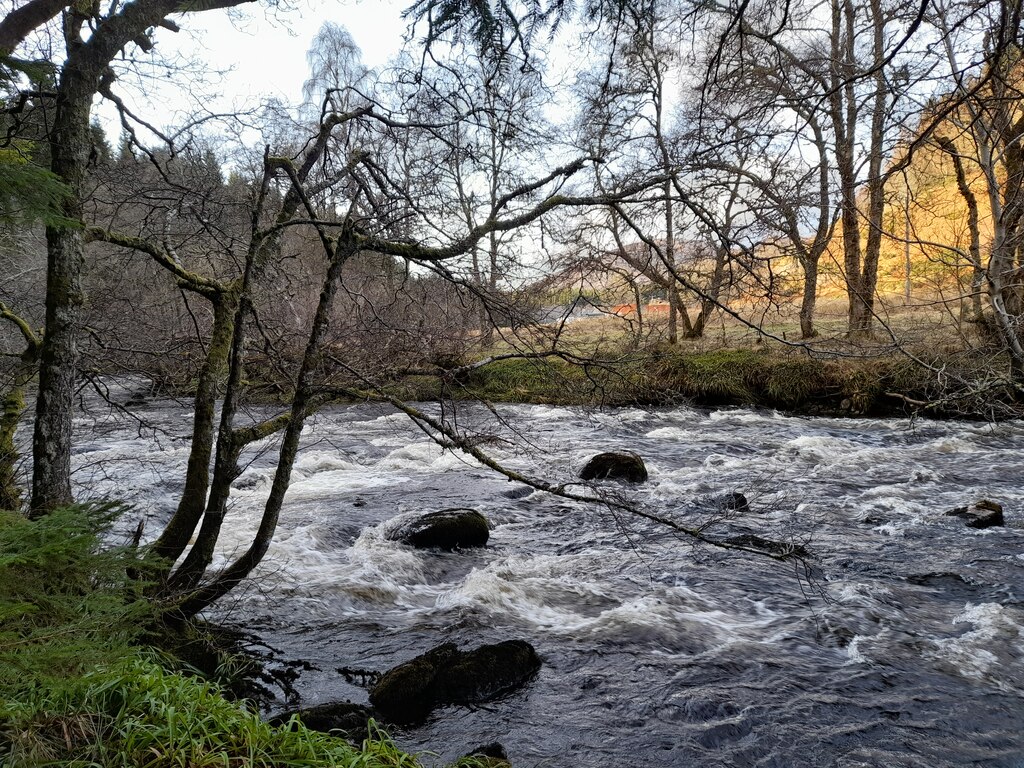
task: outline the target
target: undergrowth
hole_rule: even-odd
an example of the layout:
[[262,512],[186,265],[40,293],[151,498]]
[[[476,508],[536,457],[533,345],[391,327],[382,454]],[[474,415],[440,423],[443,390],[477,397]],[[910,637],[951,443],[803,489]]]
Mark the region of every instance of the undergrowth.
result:
[[[894,415],[921,408],[930,415],[972,416],[986,413],[986,405],[967,400],[957,391],[958,383],[978,376],[948,364],[929,370],[897,355],[869,358],[813,356],[770,349],[718,349],[693,353],[664,345],[627,353],[606,361],[575,364],[558,359],[506,359],[477,368],[467,379],[443,392],[420,393],[425,399],[440,396],[501,402],[522,402],[601,406],[634,405],[673,405],[683,401],[702,406],[749,405],[820,415]],[[992,401],[992,392],[985,391],[986,402]]]
[[243,703],[229,701],[215,683],[170,671],[174,664],[159,652],[142,644],[143,633],[155,615],[145,595],[145,571],[132,548],[103,545],[102,534],[124,508],[108,504],[61,509],[34,522],[12,512],[0,512],[0,764],[8,768],[59,766],[110,768],[268,768],[338,766],[349,768],[416,768],[416,759],[402,752],[379,730],[359,747],[291,722],[281,728],[270,727]]

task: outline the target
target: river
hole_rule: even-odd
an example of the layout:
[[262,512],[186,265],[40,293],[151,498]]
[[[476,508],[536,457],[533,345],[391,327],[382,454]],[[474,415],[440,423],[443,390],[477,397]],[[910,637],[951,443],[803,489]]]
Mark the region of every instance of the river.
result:
[[[545,664],[523,690],[477,708],[444,707],[420,727],[393,731],[401,748],[438,753],[424,762],[442,764],[481,743],[501,741],[516,767],[725,766],[1024,766],[1024,424],[801,418],[754,410],[632,409],[602,411],[512,404],[491,413],[477,405],[459,414],[460,424],[488,435],[487,450],[516,469],[559,482],[572,481],[587,457],[605,449],[630,449],[645,457],[651,479],[640,487],[616,488],[642,505],[690,524],[706,521],[710,535],[751,532],[772,539],[798,540],[816,554],[818,567],[809,579],[793,566],[698,545],[653,524],[535,492],[529,493],[462,456],[440,449],[404,417],[380,406],[334,408],[309,423],[270,558],[251,585],[218,610],[217,618],[245,626],[286,655],[312,663],[296,683],[307,704],[347,698],[364,703],[367,693],[338,674],[339,667],[383,670],[448,640],[466,646],[518,637],[533,643]],[[190,411],[170,403],[151,403],[138,410],[144,422],[83,417],[74,480],[91,494],[127,496],[154,530],[175,505],[187,452]],[[418,551],[385,539],[385,531],[410,515],[448,507],[474,507],[490,518],[492,536],[486,549],[449,553]],[[221,558],[247,545],[268,489],[274,453],[270,442],[250,454],[233,498]],[[973,531],[942,512],[980,498],[996,499],[1006,509],[1006,527]],[[704,500],[732,490],[747,495],[751,511],[720,520]]]

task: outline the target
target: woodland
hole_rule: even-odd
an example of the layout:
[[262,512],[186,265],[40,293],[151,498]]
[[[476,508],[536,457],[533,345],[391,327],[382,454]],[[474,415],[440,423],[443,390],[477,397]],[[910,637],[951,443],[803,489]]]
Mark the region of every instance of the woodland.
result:
[[[371,13],[370,2],[346,6],[322,26],[307,53],[308,80],[293,101],[268,100],[231,115],[201,111],[170,125],[146,88],[193,87],[197,72],[161,54],[161,44],[203,14],[264,12],[272,4],[231,0],[115,0],[108,5],[58,0],[13,0],[0,20],[3,129],[0,160],[0,509],[6,509],[0,579],[8,590],[38,579],[64,585],[46,599],[74,600],[86,583],[103,587],[98,605],[75,619],[25,608],[40,597],[10,597],[10,629],[0,630],[0,655],[38,651],[25,665],[81,673],[81,648],[52,648],[50,621],[89,621],[80,641],[105,637],[111,624],[177,632],[238,587],[265,558],[287,506],[288,485],[309,419],[337,403],[384,403],[404,413],[437,443],[541,490],[594,499],[503,467],[457,421],[417,404],[468,400],[613,405],[681,402],[755,404],[808,413],[903,413],[987,419],[1019,418],[1024,397],[1024,31],[1019,0],[858,0],[487,2],[416,0],[405,13],[410,29],[404,51],[385,67],[369,69],[343,23],[346,13]],[[192,407],[190,450],[177,507],[167,519],[146,519],[127,546],[96,565],[97,536],[119,513],[74,484],[75,444],[88,438],[77,408],[86,395],[131,420],[134,401],[176,397]],[[268,438],[276,442],[273,482],[249,546],[224,564],[215,559],[244,452]],[[41,557],[13,554],[46,525],[83,550]],[[9,742],[44,750],[59,742],[29,707]],[[622,509],[701,540],[704,533],[624,503]],[[111,394],[111,382],[131,382],[128,401]],[[55,557],[93,564],[60,569],[45,561]],[[152,678],[162,665],[130,657]]]

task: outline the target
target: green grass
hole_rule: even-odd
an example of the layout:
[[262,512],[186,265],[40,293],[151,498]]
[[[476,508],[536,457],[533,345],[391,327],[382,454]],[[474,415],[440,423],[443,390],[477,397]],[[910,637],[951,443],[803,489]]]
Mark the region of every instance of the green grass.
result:
[[904,356],[892,354],[869,357],[809,355],[804,352],[768,347],[692,351],[658,344],[645,349],[623,353],[604,362],[578,365],[557,358],[500,360],[477,369],[461,381],[445,390],[422,393],[428,396],[444,395],[458,399],[477,398],[494,402],[520,402],[607,406],[624,405],[666,405],[685,401],[700,405],[753,405],[789,411],[822,414],[881,415],[902,413],[908,407],[905,400],[891,396],[890,392],[939,406],[926,410],[933,415],[981,416],[984,403],[968,403],[958,396],[954,385],[979,376],[969,370],[970,358],[937,361],[936,367],[944,370],[945,381]]
[[340,739],[309,730],[294,722],[280,729],[270,727],[241,703],[228,701],[216,684],[168,672],[141,651],[114,664],[94,670],[57,695],[41,690],[17,702],[6,702],[4,717],[15,724],[4,727],[4,736],[9,745],[5,766],[96,766],[134,768],[231,768],[238,765],[254,768],[285,768],[289,766],[337,766],[341,768],[417,767],[416,759],[399,751],[383,733],[357,748]]
[[285,768],[289,766],[363,768],[415,768],[417,759],[398,750],[382,731],[357,748],[338,738],[310,731],[295,721],[279,729],[268,725],[242,703],[228,700],[219,686],[204,679],[171,671],[178,663],[141,642],[155,614],[146,597],[141,564],[132,548],[104,546],[101,534],[124,508],[114,505],[95,505],[57,511],[35,522],[9,512],[0,512],[0,764],[8,768],[59,766],[110,768]]

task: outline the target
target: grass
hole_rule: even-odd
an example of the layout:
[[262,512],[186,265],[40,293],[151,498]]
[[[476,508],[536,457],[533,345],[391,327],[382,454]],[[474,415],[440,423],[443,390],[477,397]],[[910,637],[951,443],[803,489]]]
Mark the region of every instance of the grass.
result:
[[[456,399],[606,406],[640,404],[752,405],[815,415],[926,415],[983,418],[1020,417],[1021,404],[1004,384],[1009,364],[979,325],[964,321],[951,303],[921,295],[917,306],[905,306],[901,296],[880,297],[878,330],[872,338],[853,340],[846,338],[846,300],[827,296],[819,300],[817,319],[819,337],[801,342],[796,306],[788,303],[766,307],[734,301],[736,311],[760,325],[755,329],[721,312],[715,314],[702,337],[665,343],[665,317],[647,318],[641,328],[634,320],[610,315],[571,322],[559,328],[558,350],[589,363],[577,366],[555,357],[539,359],[502,359],[476,369],[452,383],[425,377],[401,394],[418,400],[448,397]],[[550,349],[552,327],[539,327],[510,336],[478,352],[479,357],[508,354],[521,349]]]
[[280,729],[270,727],[241,703],[229,701],[215,684],[169,672],[141,651],[111,665],[97,668],[57,695],[42,691],[6,708],[5,715],[21,726],[5,729],[10,748],[7,766],[97,766],[135,768],[235,768],[285,768],[289,766],[337,766],[341,768],[416,768],[416,759],[402,752],[381,732],[358,748],[329,735],[313,732],[294,722]]
[[0,511],[0,765],[10,768],[57,766],[112,768],[285,768],[289,766],[363,768],[416,768],[417,759],[400,751],[381,730],[358,747],[328,735],[311,731],[294,721],[278,729],[267,725],[243,703],[229,700],[217,684],[171,670],[179,663],[142,644],[143,632],[154,616],[139,576],[140,562],[131,548],[103,546],[101,533],[123,509],[116,505],[92,505],[57,511],[34,522],[14,513]]

